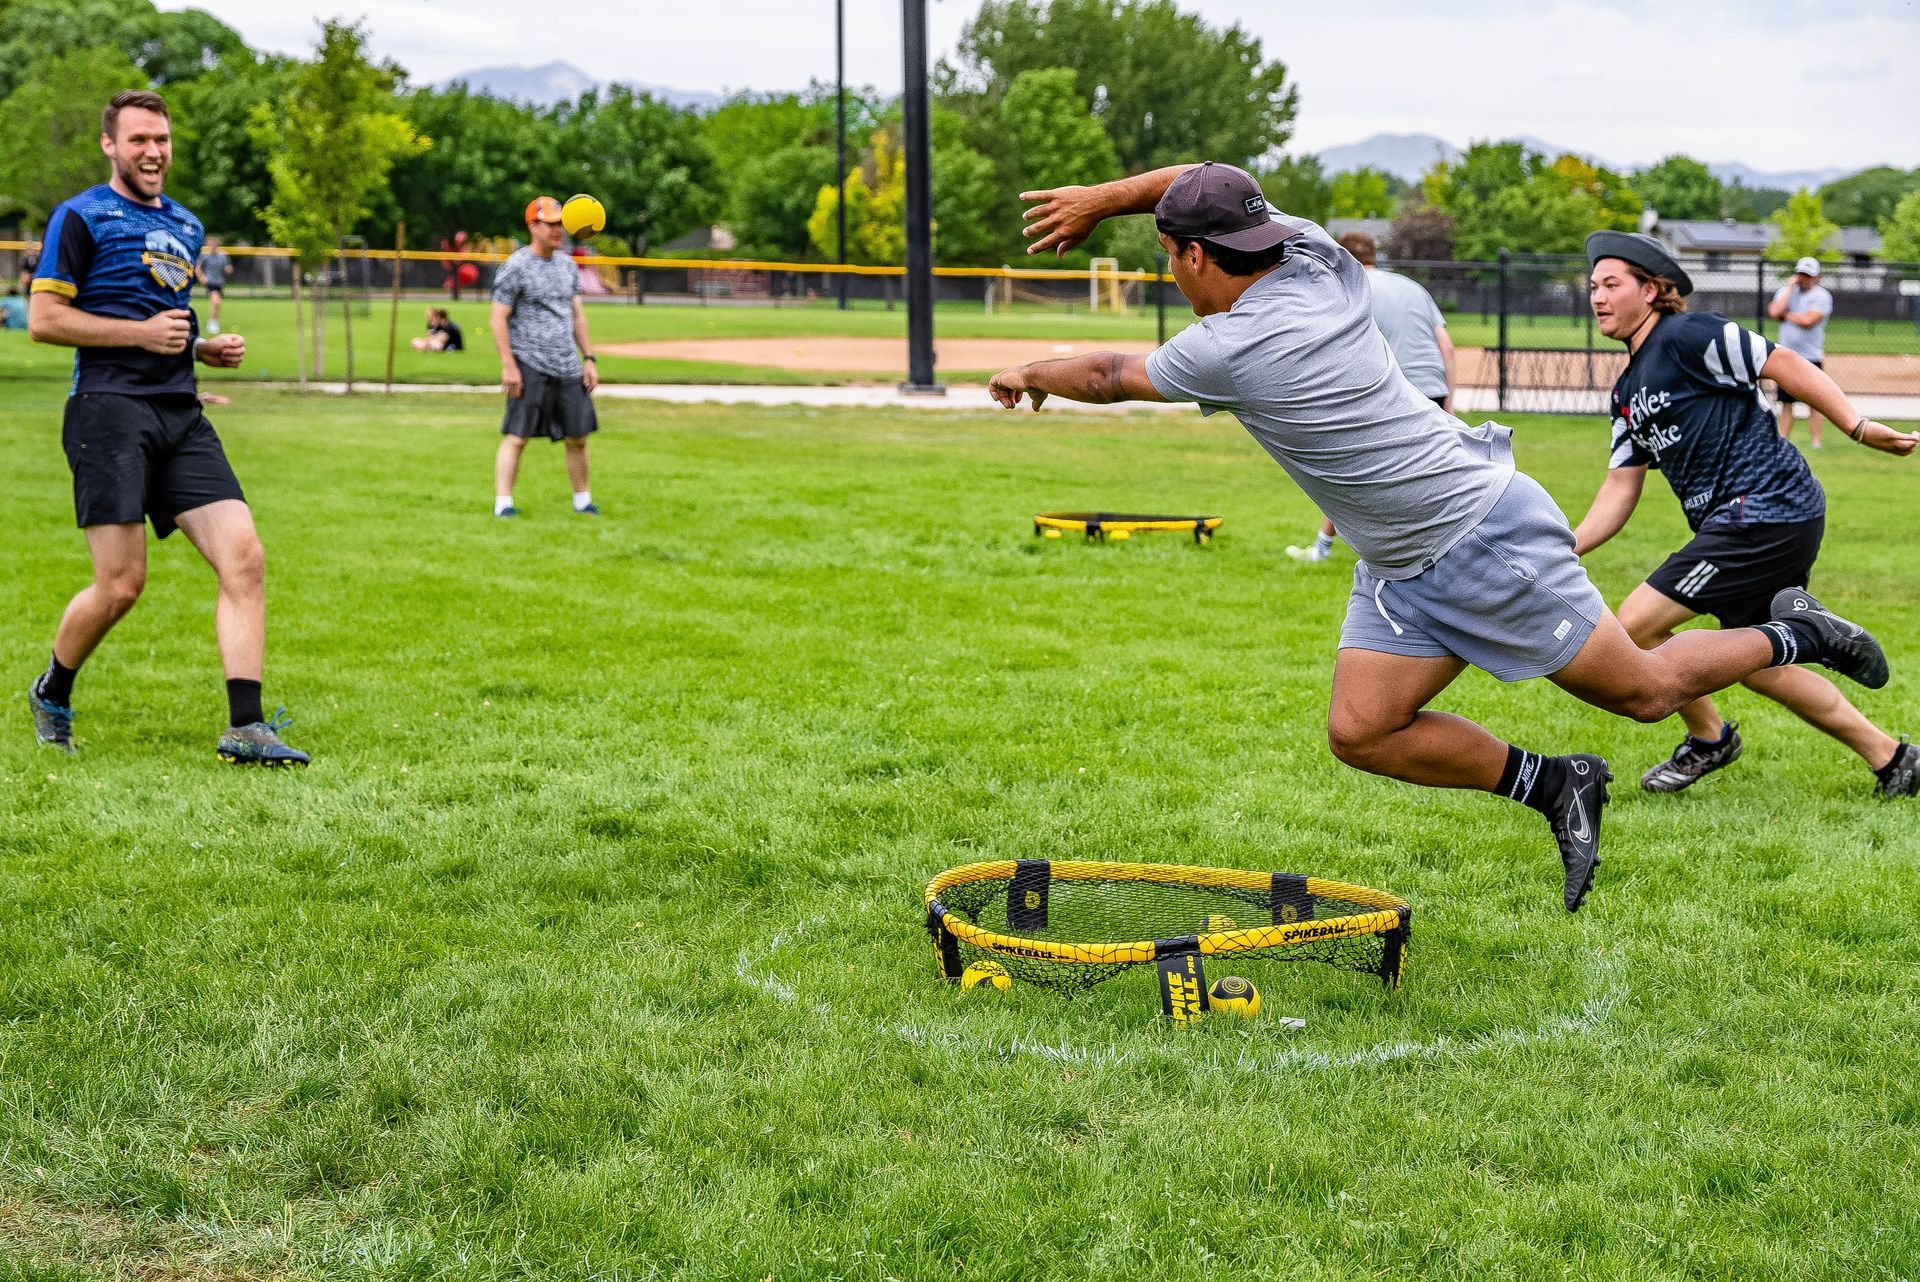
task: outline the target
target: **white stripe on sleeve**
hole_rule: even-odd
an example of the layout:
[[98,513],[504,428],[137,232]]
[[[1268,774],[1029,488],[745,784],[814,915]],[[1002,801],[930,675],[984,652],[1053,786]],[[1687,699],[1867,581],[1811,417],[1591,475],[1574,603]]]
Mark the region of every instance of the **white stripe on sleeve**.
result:
[[1766,342],[1762,336],[1748,330],[1745,335],[1748,343],[1749,361],[1753,369],[1756,383],[1767,359]]
[[1736,385],[1734,379],[1727,374],[1726,367],[1721,355],[1720,342],[1718,337],[1710,341],[1704,352],[1704,360],[1708,371],[1718,383],[1729,386]]
[[1751,385],[1755,380],[1755,373],[1751,368],[1740,328],[1734,321],[1728,321],[1721,332],[1728,354],[1728,369],[1733,378],[1742,385]]

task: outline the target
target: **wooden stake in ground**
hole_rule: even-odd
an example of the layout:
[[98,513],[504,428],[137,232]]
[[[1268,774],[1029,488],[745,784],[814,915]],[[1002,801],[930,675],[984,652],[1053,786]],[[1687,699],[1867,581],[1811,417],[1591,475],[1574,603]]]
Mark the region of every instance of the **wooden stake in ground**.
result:
[[343,250],[338,253],[336,260],[339,264],[341,277],[340,286],[343,314],[345,369],[345,390],[350,394],[354,389],[354,361],[353,338],[351,324],[352,294],[348,260]]
[[292,289],[294,306],[295,344],[299,387],[304,393],[308,384],[308,351],[305,338],[302,291],[302,267],[297,256],[291,262]]
[[402,220],[397,223],[391,294],[391,308],[389,341],[387,353],[385,391],[390,394],[393,387],[394,370],[403,265],[403,256],[405,248],[405,224]]

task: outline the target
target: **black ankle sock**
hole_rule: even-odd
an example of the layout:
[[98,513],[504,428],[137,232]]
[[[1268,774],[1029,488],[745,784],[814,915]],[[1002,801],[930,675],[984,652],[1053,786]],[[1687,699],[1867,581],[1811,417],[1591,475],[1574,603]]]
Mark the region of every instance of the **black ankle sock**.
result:
[[1912,746],[1906,743],[1902,743],[1897,747],[1895,752],[1887,764],[1873,772],[1882,783],[1888,782],[1893,774],[1906,762],[1908,755],[1912,750]]
[[1548,813],[1553,799],[1559,793],[1566,768],[1563,759],[1531,753],[1508,744],[1508,757],[1496,790],[1501,795],[1529,806],[1544,814]]
[[261,699],[262,682],[253,680],[239,679],[228,679],[226,685],[230,709],[229,724],[235,728],[264,720]]
[[1790,617],[1757,626],[1759,630],[1767,636],[1772,650],[1771,667],[1818,662],[1821,652],[1820,633],[1808,620]]
[[36,684],[36,691],[40,697],[52,703],[63,707],[70,706],[72,687],[78,669],[64,667],[55,656],[50,656],[50,662],[46,671]]
[[1690,741],[1704,748],[1713,748],[1725,745],[1733,729],[1733,722],[1723,722],[1723,728],[1721,734],[1715,738],[1709,739],[1693,735],[1689,732],[1688,737]]

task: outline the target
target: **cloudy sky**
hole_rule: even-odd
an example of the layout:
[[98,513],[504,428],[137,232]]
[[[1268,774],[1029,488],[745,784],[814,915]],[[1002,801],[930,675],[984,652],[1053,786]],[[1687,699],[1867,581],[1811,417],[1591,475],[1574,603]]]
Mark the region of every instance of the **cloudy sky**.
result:
[[[1430,132],[1453,141],[1526,134],[1628,165],[1676,151],[1773,170],[1920,164],[1920,0],[1471,0],[1301,4],[1283,0],[1180,0],[1215,25],[1238,23],[1286,64],[1301,93],[1294,150],[1316,150],[1382,132]],[[196,0],[260,47],[298,54],[311,46],[317,17],[365,17],[377,48],[423,81],[488,64],[569,61],[596,77],[703,90],[795,88],[833,74],[832,0],[725,0],[701,5],[667,0],[571,0],[552,6],[521,0]],[[896,93],[902,77],[897,0],[848,0],[848,79]],[[935,55],[949,51],[979,0],[931,0],[929,10]]]

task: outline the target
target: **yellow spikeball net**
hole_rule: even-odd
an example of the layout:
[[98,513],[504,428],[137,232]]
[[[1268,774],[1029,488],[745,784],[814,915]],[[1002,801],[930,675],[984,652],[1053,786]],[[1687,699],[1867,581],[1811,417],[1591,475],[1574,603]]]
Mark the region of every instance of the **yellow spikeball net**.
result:
[[981,959],[997,962],[1016,980],[1067,993],[1083,990],[1136,966],[1154,964],[1159,972],[1163,1012],[1181,1023],[1207,1010],[1206,958],[1312,961],[1376,976],[1392,988],[1401,982],[1410,930],[1411,906],[1402,898],[1364,887],[1292,874],[1191,866],[1089,861],[1007,860],[961,866],[939,874],[925,890],[926,922],[945,978],[956,979]]
[[1035,536],[1057,537],[1064,532],[1081,532],[1088,541],[1100,541],[1112,537],[1126,538],[1137,532],[1162,531],[1191,533],[1196,543],[1207,543],[1224,519],[1216,516],[1192,516],[1089,512],[1051,512],[1037,514],[1033,519]]

